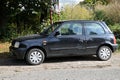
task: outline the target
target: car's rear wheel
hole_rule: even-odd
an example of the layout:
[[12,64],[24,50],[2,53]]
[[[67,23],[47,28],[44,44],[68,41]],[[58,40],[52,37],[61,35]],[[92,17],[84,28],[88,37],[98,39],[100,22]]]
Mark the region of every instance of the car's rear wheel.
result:
[[104,61],[106,61],[110,59],[112,54],[112,50],[107,46],[101,46],[98,51],[97,53],[97,57],[101,60]]
[[45,56],[43,51],[39,49],[35,48],[30,50],[29,50],[26,56],[26,60],[28,64],[35,65],[41,64],[44,60]]

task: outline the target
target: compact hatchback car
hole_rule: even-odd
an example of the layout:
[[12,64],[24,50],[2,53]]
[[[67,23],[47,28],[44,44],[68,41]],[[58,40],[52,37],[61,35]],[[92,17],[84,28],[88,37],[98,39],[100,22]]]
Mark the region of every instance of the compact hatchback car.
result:
[[13,40],[11,45],[10,48],[11,53],[15,55],[17,58],[18,59],[24,59],[30,64],[35,65],[39,64],[43,62],[45,58],[49,57],[62,56],[71,56],[90,55],[97,55],[97,57],[101,60],[105,61],[109,59],[114,51],[117,49],[118,45],[116,44],[116,40],[114,35],[105,23],[106,22],[101,21],[97,21],[81,20],[71,20],[69,21],[62,21],[53,23],[49,28],[45,30],[41,33],[30,36],[21,37]]

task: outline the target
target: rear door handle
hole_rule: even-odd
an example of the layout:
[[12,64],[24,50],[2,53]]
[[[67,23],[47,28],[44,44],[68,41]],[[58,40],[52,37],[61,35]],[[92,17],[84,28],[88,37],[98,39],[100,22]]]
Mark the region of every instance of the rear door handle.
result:
[[94,39],[92,38],[88,39],[91,41]]
[[79,39],[79,42],[83,42],[85,40]]

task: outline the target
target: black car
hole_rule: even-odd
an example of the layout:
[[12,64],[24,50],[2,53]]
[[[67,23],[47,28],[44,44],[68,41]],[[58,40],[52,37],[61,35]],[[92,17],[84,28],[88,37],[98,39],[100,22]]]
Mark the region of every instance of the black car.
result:
[[100,21],[81,20],[71,20],[69,21],[62,21],[53,23],[49,28],[45,30],[41,33],[30,36],[21,37],[13,40],[11,45],[10,48],[11,53],[15,55],[17,58],[18,59],[24,59],[30,64],[36,65],[41,63],[43,62],[45,58],[59,56],[71,56],[90,55],[97,55],[97,57],[101,60],[105,61],[109,59],[114,51],[117,49],[118,45],[116,44],[116,40],[114,35],[105,23],[106,22]]

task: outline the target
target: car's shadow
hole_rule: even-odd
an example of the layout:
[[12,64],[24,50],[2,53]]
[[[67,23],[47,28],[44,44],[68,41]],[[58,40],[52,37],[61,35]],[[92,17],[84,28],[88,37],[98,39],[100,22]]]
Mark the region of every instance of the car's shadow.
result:
[[[59,57],[49,58],[45,59],[44,63],[42,64],[51,63],[55,63],[68,62],[82,61],[98,61],[98,58],[95,56],[75,56],[73,57]],[[0,53],[0,66],[28,66],[28,65],[24,60],[20,60],[16,59],[15,58],[10,56],[10,55],[3,53],[4,54]],[[4,56],[4,57],[3,58],[3,56]]]
[[44,63],[54,63],[65,62],[69,62],[82,61],[98,61],[98,58],[95,56],[74,56],[70,57],[57,57],[51,58],[47,58]]

